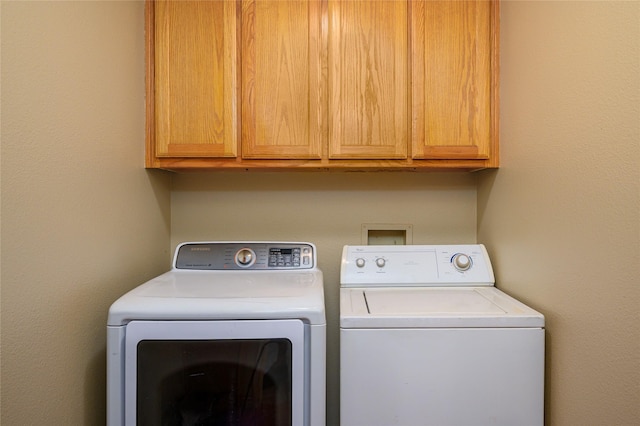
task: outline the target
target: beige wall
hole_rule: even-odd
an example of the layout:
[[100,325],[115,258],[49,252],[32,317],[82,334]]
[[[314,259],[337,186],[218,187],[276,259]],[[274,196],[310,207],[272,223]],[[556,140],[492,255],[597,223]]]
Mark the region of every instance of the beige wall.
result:
[[374,223],[413,224],[413,242],[419,244],[476,241],[476,176],[468,174],[432,174],[346,173],[342,174],[288,173],[259,174],[217,173],[208,175],[179,175],[174,177],[172,196],[172,247],[181,241],[206,239],[215,240],[235,240],[248,239],[261,240],[310,241],[317,245],[319,266],[324,273],[326,307],[328,323],[328,425],[338,425],[339,383],[339,338],[338,333],[339,303],[339,264],[343,244],[361,244],[361,224]]
[[105,333],[107,309],[113,300],[132,287],[166,269],[169,257],[169,179],[159,173],[147,173],[143,168],[144,115],[143,8],[142,2],[1,2],[2,106],[2,283],[1,424],[6,425],[103,425],[105,421]]
[[640,204],[640,2],[504,2],[502,8],[502,120],[502,166],[498,172],[483,172],[479,185],[478,239],[488,245],[500,287],[545,313],[547,321],[547,425],[635,425],[640,419]]
[[361,223],[392,222],[413,224],[415,244],[475,241],[488,243],[501,287],[545,313],[548,321],[548,425],[632,425],[640,418],[638,309],[639,198],[639,2],[502,2],[502,169],[480,174],[244,174],[176,175],[170,195],[168,174],[142,170],[144,126],[143,2],[1,2],[2,76],[2,289],[2,393],[1,422],[8,425],[104,425],[105,322],[108,305],[124,291],[169,267],[169,253],[179,241],[194,239],[268,239],[309,240],[317,243],[326,281],[329,328],[329,425],[337,424],[337,271],[341,245],[359,243]]

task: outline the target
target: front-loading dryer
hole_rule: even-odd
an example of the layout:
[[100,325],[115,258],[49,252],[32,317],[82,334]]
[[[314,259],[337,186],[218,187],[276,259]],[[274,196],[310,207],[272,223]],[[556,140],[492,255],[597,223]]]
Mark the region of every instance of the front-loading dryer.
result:
[[180,244],[176,249],[171,270],[137,287],[114,302],[109,311],[107,329],[107,422],[108,426],[253,425],[325,426],[326,328],[322,271],[317,268],[316,247],[310,243],[286,242],[191,242]]
[[542,426],[544,421],[544,316],[494,287],[493,271],[485,247],[481,245],[416,245],[412,246],[345,246],[342,253],[340,303],[340,410],[341,426],[477,426],[488,425],[511,426]]

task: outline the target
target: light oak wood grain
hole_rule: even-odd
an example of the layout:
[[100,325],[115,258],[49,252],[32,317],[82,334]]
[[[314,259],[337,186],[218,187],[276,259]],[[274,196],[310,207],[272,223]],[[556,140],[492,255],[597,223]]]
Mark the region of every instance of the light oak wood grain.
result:
[[321,33],[320,0],[298,1],[251,1],[242,2],[242,158],[321,158],[321,151],[323,111],[321,101]]
[[156,156],[215,156],[228,157],[237,155],[236,133],[237,119],[235,110],[236,94],[236,80],[235,1],[209,1],[195,2],[162,0],[155,2],[154,19],[155,61],[155,96]]
[[147,0],[146,7],[147,120],[146,143],[146,167],[181,171],[194,170],[399,170],[418,171],[441,170],[473,170],[499,166],[499,1],[343,0],[261,0],[187,1]]
[[388,159],[406,158],[409,136],[408,127],[408,93],[409,89],[408,58],[408,26],[407,1],[356,1],[328,0],[329,24],[329,44],[328,48],[329,74],[329,158],[384,158]]
[[480,1],[430,1],[426,2],[412,2],[412,59],[413,69],[412,92],[413,154],[413,158],[474,159],[489,159],[492,149],[492,32],[491,22],[493,3]]

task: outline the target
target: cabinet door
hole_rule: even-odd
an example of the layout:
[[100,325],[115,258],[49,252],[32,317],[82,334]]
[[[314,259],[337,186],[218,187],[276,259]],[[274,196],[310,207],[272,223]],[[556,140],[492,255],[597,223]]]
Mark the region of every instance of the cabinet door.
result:
[[267,1],[247,0],[242,2],[242,158],[320,158],[321,154],[323,110],[321,100],[321,21],[319,0],[285,1]]
[[374,159],[395,159],[407,157],[409,117],[408,106],[408,17],[406,1],[360,1],[328,0],[329,31],[328,42],[329,152],[329,158]]
[[483,1],[411,1],[412,33],[412,73],[413,157],[428,159],[486,159],[490,157],[492,148],[492,73],[493,63],[497,64],[493,55],[492,21],[495,2]]
[[153,3],[154,22],[154,58],[155,110],[152,116],[155,120],[155,154],[159,157],[235,157],[237,152],[236,75],[236,1],[172,1],[160,0]]

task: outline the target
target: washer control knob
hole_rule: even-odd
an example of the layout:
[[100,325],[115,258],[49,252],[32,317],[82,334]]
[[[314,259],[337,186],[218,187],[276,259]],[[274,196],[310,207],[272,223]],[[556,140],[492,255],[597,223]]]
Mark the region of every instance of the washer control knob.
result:
[[235,256],[235,260],[237,265],[243,267],[248,267],[252,265],[255,261],[256,257],[254,251],[248,248],[243,248],[238,251]]
[[470,269],[472,265],[472,261],[470,257],[467,255],[463,253],[456,253],[452,258],[452,262],[455,268],[459,271],[466,271]]
[[366,262],[365,261],[363,258],[357,258],[355,262],[356,266],[359,268],[360,268],[364,267]]
[[384,258],[377,258],[375,262],[377,266],[381,268],[385,266],[386,262]]

